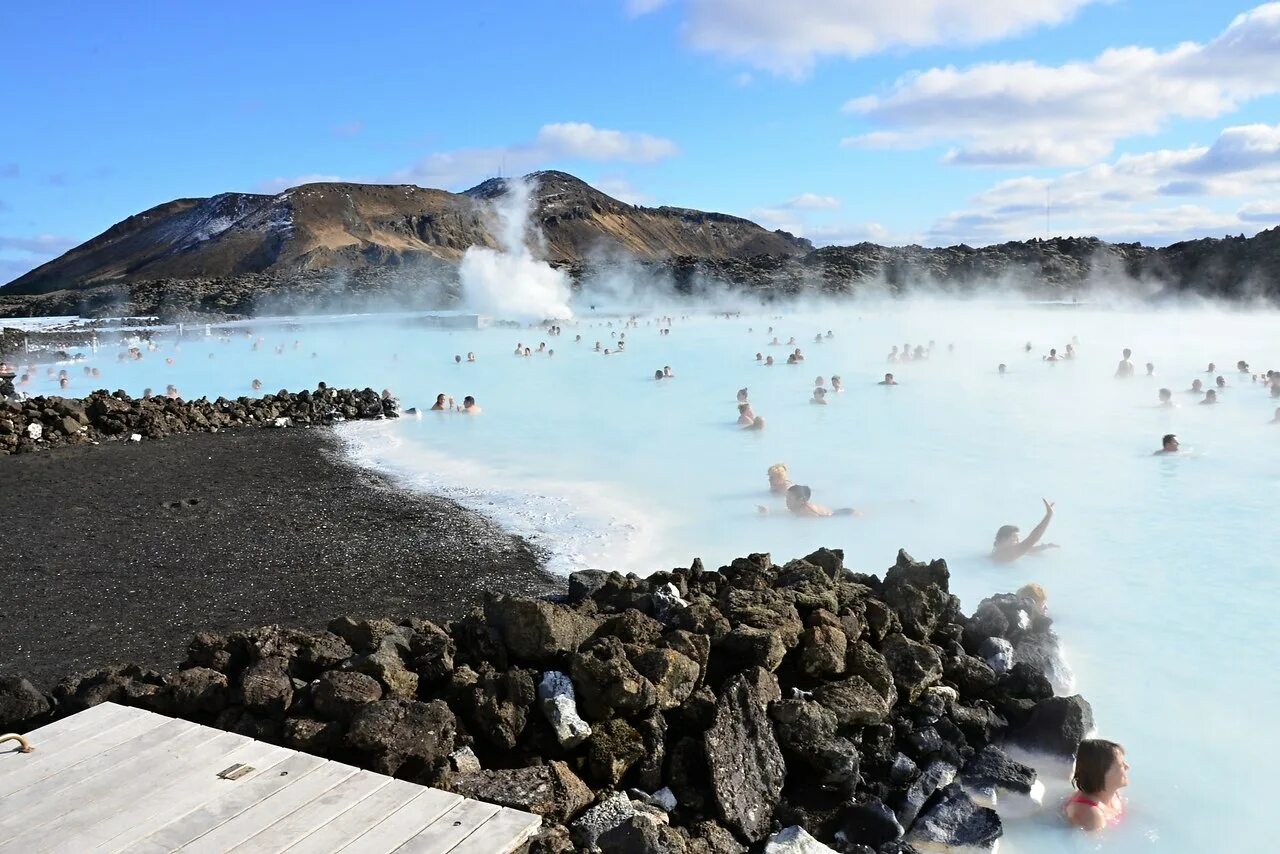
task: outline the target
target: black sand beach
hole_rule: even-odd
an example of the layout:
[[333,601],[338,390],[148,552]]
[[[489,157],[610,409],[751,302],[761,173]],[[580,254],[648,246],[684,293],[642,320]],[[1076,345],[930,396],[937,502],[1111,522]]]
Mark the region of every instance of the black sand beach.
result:
[[140,444],[117,442],[0,458],[0,673],[25,676],[44,686],[67,674],[112,664],[135,663],[168,669],[181,660],[192,635],[201,630],[221,631],[270,624],[322,627],[333,617],[418,615],[442,622],[460,617],[476,604],[485,588],[533,596],[560,588],[559,581],[542,571],[529,545],[449,501],[404,493],[378,476],[343,462],[334,437],[325,429],[248,430],[186,435]]

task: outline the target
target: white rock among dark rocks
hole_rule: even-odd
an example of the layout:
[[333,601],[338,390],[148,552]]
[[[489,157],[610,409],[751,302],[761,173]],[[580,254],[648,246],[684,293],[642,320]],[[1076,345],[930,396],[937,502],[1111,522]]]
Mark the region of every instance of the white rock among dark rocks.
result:
[[617,827],[637,813],[628,795],[621,792],[616,792],[593,806],[585,812],[570,825],[570,830],[574,843],[581,849],[590,849],[595,847],[601,835]]
[[937,790],[945,787],[953,782],[960,770],[955,766],[937,759],[927,767],[909,788],[904,802],[897,814],[899,821],[904,828],[910,828],[916,820],[922,807]]
[[540,707],[551,726],[560,744],[566,748],[575,747],[591,735],[592,731],[591,726],[580,716],[577,707],[573,683],[567,674],[557,671],[549,671],[544,673],[538,685],[537,694]]
[[835,850],[820,842],[799,826],[792,826],[783,829],[769,838],[763,850],[765,854],[836,854]]

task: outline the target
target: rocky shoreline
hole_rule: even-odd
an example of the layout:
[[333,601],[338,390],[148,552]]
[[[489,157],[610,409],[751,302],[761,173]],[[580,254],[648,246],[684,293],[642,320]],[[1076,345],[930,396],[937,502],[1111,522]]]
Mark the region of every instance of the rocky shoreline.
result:
[[395,418],[399,415],[398,402],[369,388],[361,390],[327,388],[322,385],[319,389],[294,393],[284,390],[258,398],[247,397],[187,400],[163,397],[132,398],[122,391],[99,390],[82,399],[47,396],[5,400],[4,388],[0,388],[0,454],[28,453],[39,449],[123,439],[137,441],[190,432],[210,432],[239,427],[276,427],[328,425],[348,420]]
[[325,630],[268,628],[196,636],[180,669],[167,674],[135,665],[66,678],[47,695],[16,676],[0,680],[0,729],[24,729],[105,701],[136,705],[543,815],[544,826],[531,851],[673,852],[818,851],[809,835],[835,851],[884,854],[959,845],[991,851],[1003,831],[999,813],[989,805],[1039,798],[1036,772],[1005,755],[1007,744],[1069,758],[1093,724],[1083,698],[1056,696],[1040,657],[1052,637],[1041,594],[1035,588],[987,599],[970,618],[962,614],[944,561],[916,562],[902,551],[883,577],[848,570],[841,551],[823,549],[780,566],[758,553],[711,572],[699,564],[641,578],[600,571],[574,573],[566,594],[554,599],[488,593],[472,613],[445,626],[422,619],[334,619]]

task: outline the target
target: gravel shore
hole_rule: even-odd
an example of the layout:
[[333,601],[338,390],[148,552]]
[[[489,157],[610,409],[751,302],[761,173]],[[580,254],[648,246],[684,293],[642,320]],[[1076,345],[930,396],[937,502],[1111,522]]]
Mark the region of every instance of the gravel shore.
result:
[[477,605],[485,588],[530,596],[563,589],[563,582],[544,572],[529,545],[450,501],[405,493],[378,476],[345,463],[332,434],[320,428],[185,434],[154,442],[82,446],[0,458],[0,674],[23,675],[44,686],[68,673],[128,662],[168,669],[184,657],[187,644],[198,630],[225,631],[274,623],[293,626],[324,626],[332,617],[418,615],[442,622],[458,618]]

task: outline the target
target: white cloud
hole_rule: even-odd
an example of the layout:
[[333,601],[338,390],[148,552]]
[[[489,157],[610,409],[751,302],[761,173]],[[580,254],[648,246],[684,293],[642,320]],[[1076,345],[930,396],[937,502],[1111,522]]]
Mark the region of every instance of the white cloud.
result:
[[973,197],[969,207],[938,219],[926,235],[930,243],[989,243],[1044,235],[1047,204],[1051,234],[1095,235],[1110,240],[1138,240],[1161,243],[1192,237],[1256,231],[1259,226],[1280,225],[1280,135],[1280,126],[1250,125],[1225,128],[1212,144],[1126,155],[1051,178],[1027,176],[1001,181]]
[[603,162],[651,163],[678,154],[675,142],[648,134],[596,128],[588,123],[556,123],[542,126],[532,143],[504,147],[462,149],[431,154],[406,169],[399,170],[383,180],[417,184],[428,187],[459,188],[499,174],[519,174],[545,167],[557,161],[575,159]]
[[831,209],[838,208],[841,203],[837,197],[805,192],[788,201],[787,206],[794,209]]
[[430,188],[463,189],[491,176],[521,174],[550,166],[558,161],[583,160],[598,162],[652,163],[678,154],[678,146],[670,140],[648,134],[600,128],[581,122],[543,124],[532,142],[503,147],[467,148],[430,154],[408,167],[383,176],[341,178],[336,176],[311,174],[292,178],[277,177],[262,182],[254,189],[258,192],[275,193],[299,184],[321,181],[350,181],[364,183],[409,183]]
[[1034,62],[993,62],[962,69],[946,67],[911,73],[897,80],[888,94],[854,98],[845,105],[846,111],[862,116],[880,129],[845,142],[885,148],[953,141],[960,144],[947,155],[948,162],[978,165],[1081,165],[1106,155],[1118,139],[1157,132],[1175,118],[1212,118],[1231,112],[1250,99],[1280,91],[1280,3],[1268,3],[1236,17],[1222,33],[1207,44],[1185,43],[1163,52],[1140,47],[1110,49],[1091,60],[1046,67]]
[[[1016,35],[1039,26],[1060,24],[1085,5],[1098,0],[870,0],[791,0],[785,3],[756,0],[687,0],[686,38],[695,48],[741,61],[777,73],[799,76],[808,72],[817,60],[827,56],[857,58],[895,48],[984,43]],[[664,5],[663,0],[627,0],[628,12],[638,16]]]

